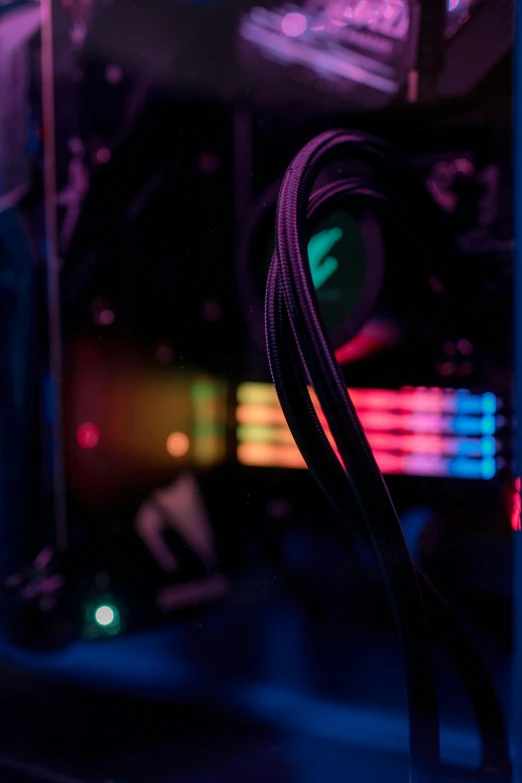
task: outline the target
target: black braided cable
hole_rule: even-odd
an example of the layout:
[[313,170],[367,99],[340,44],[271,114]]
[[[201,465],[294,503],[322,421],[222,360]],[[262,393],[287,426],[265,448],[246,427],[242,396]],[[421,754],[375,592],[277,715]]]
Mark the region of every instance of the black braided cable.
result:
[[[428,602],[449,655],[466,684],[477,718],[484,748],[483,767],[505,770],[509,763],[504,721],[495,691],[468,635],[424,575],[412,564],[396,512],[348,394],[319,313],[307,257],[307,244],[311,231],[306,219],[314,220],[326,203],[349,197],[385,201],[391,197],[387,189],[362,180],[341,181],[323,189],[309,201],[317,174],[329,160],[347,153],[360,153],[381,169],[386,183],[400,170],[401,184],[430,217],[431,230],[441,219],[428,194],[398,157],[394,160],[383,143],[365,135],[336,131],[323,134],[309,143],[293,161],[283,181],[278,205],[276,247],[267,285],[266,316],[267,343],[272,374],[282,407],[296,442],[319,485],[348,524],[366,545],[372,545],[383,572],[403,651],[410,717],[411,780],[437,780],[440,760],[437,698],[423,596]],[[314,387],[346,470],[337,459],[319,422],[307,390],[304,368]]]

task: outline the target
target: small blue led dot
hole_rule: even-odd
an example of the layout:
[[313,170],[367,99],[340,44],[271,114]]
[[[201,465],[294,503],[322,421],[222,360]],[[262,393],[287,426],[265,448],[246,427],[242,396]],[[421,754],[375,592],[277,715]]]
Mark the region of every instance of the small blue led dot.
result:
[[486,456],[490,457],[495,455],[496,451],[496,441],[494,437],[490,436],[487,436],[481,439],[481,450],[482,454],[486,457]]
[[496,413],[497,409],[497,401],[496,397],[493,393],[489,392],[482,395],[482,411],[487,414],[492,414]]
[[488,480],[494,477],[496,472],[496,463],[495,459],[491,457],[486,457],[482,462],[482,475],[484,479]]
[[494,415],[485,415],[482,420],[482,433],[485,435],[494,435],[496,428],[496,421]]

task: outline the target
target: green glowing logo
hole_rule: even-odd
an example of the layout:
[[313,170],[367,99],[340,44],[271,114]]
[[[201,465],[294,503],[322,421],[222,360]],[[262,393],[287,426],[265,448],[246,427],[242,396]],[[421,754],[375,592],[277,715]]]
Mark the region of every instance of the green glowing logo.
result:
[[308,248],[309,260],[314,287],[317,291],[329,280],[339,267],[339,263],[337,259],[329,254],[332,249],[343,237],[343,230],[337,226],[332,228],[326,229],[313,236],[309,243]]
[[[357,218],[343,209],[338,209],[319,224],[308,244],[308,258],[311,275],[324,325],[331,334],[345,324],[352,313],[356,310],[366,279],[367,248]],[[272,242],[267,247],[264,264],[256,266],[259,271],[259,287],[264,285],[273,253],[274,246]]]

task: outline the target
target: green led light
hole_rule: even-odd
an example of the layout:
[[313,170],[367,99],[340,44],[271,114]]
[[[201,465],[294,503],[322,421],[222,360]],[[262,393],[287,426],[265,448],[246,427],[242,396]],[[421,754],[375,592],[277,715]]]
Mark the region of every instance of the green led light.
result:
[[[343,209],[339,209],[327,217],[313,234],[308,244],[308,259],[312,280],[325,327],[332,336],[344,325],[357,310],[365,285],[369,284],[367,279],[369,251],[358,218]],[[264,289],[266,278],[273,254],[274,245],[272,241],[267,247],[264,266],[260,264],[259,290]]]
[[119,627],[120,623],[120,618],[118,610],[114,606],[107,604],[102,604],[96,608],[94,615],[95,620],[98,625],[104,628],[111,628]]
[[215,399],[219,392],[215,384],[203,381],[197,381],[192,384],[191,394],[193,398],[198,399]]
[[339,268],[339,261],[334,257],[328,255],[332,249],[343,237],[343,230],[339,227],[334,227],[321,231],[313,236],[309,243],[308,248],[309,260],[313,283],[316,290],[319,290]]
[[237,439],[239,442],[272,443],[277,442],[280,428],[268,425],[259,425],[250,424],[246,425],[240,425],[237,429]]
[[198,438],[212,436],[219,436],[224,434],[225,430],[225,426],[222,422],[202,421],[196,421],[193,428],[194,437]]

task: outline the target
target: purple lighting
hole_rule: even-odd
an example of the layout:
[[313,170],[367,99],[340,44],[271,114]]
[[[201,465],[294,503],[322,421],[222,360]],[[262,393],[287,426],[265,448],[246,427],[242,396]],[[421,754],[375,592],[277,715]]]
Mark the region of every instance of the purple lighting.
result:
[[282,32],[287,36],[293,38],[299,37],[301,35],[307,30],[307,19],[302,13],[288,13],[283,18],[281,24]]
[[387,66],[382,67],[382,74],[367,70],[361,62],[360,58],[356,58],[350,50],[338,46],[327,49],[318,49],[311,46],[297,45],[298,38],[282,35],[269,27],[259,26],[248,18],[243,23],[241,29],[241,35],[243,39],[250,42],[270,56],[276,57],[280,61],[302,66],[331,78],[338,77],[354,83],[366,85],[380,91],[391,95],[397,92],[398,88],[393,79],[393,71]]
[[342,3],[340,8],[336,7],[331,9],[328,15],[330,21],[334,26],[343,27],[347,26],[350,20],[353,18],[354,14],[353,10],[350,6],[346,6],[345,3]]
[[[400,0],[324,0],[306,5],[306,14],[291,6],[268,9],[256,6],[243,16],[238,33],[267,58],[278,63],[299,66],[309,71],[313,84],[328,82],[335,87],[341,86],[351,90],[351,85],[359,85],[390,96],[398,92],[405,75],[397,67],[407,42],[410,23],[409,7]],[[373,95],[372,100],[382,100]]]
[[115,316],[113,311],[109,309],[105,309],[100,312],[99,317],[99,321],[100,325],[107,326],[111,325],[115,321]]

